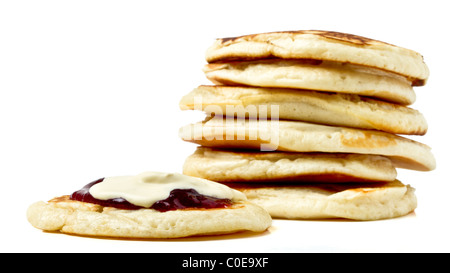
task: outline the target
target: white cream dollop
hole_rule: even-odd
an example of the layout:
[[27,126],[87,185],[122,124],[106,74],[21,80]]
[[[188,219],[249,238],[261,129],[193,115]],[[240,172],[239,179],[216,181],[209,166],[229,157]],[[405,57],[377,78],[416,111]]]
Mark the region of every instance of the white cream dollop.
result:
[[199,193],[203,195],[224,199],[229,199],[233,201],[246,200],[245,196],[242,192],[232,189],[225,185],[205,179],[193,177],[177,173],[145,172],[134,176],[125,176],[107,177],[101,182],[96,184],[89,189],[90,194],[95,198],[101,200],[106,200],[116,198],[122,198],[135,205],[148,208],[158,201],[163,200],[169,197],[171,191],[175,189],[194,189]]

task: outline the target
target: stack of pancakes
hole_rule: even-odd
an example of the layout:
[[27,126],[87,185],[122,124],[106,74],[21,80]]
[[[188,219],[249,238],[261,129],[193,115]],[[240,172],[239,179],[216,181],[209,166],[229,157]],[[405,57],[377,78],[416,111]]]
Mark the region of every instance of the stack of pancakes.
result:
[[203,121],[180,128],[180,136],[183,140],[200,144],[195,153],[186,159],[183,169],[184,174],[213,180],[243,191],[251,201],[265,208],[273,217],[293,219],[343,218],[359,220],[371,220],[391,218],[408,214],[418,206],[413,188],[398,181],[396,167],[420,171],[432,171],[435,167],[435,160],[428,146],[400,135],[424,135],[427,131],[427,122],[420,112],[407,106],[415,102],[415,87],[426,85],[429,71],[421,55],[411,50],[359,36],[329,31],[294,31],[266,33],[219,39],[207,50],[204,74],[216,85],[200,86],[182,98],[180,104],[181,110],[202,110],[209,116]]

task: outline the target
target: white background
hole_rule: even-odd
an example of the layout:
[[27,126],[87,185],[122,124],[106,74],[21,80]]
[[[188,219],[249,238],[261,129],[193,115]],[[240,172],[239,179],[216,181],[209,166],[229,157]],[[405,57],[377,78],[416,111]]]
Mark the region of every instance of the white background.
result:
[[[450,23],[446,1],[380,1],[188,1],[0,1],[0,118],[1,122],[0,159],[0,252],[360,252],[430,252],[450,250],[449,222],[448,127],[449,113],[448,67],[449,63],[447,29]],[[165,241],[161,240],[145,241],[97,239],[42,232],[32,227],[25,218],[27,207],[33,202],[71,193],[90,181],[106,176],[136,174],[145,171],[180,172],[184,159],[194,151],[195,145],[178,139],[178,127],[203,119],[203,113],[183,112],[178,108],[179,99],[200,84],[210,84],[202,73],[205,51],[216,38],[272,31],[299,29],[321,29],[345,32],[369,37],[412,49],[422,54],[431,71],[431,76],[427,85],[416,89],[417,101],[412,107],[421,111],[429,121],[428,135],[413,138],[431,146],[437,159],[438,169],[428,173],[399,170],[399,180],[415,187],[419,203],[414,215],[391,220],[368,222],[334,221],[295,221],[275,220],[269,231],[261,235],[245,236],[249,234]]]

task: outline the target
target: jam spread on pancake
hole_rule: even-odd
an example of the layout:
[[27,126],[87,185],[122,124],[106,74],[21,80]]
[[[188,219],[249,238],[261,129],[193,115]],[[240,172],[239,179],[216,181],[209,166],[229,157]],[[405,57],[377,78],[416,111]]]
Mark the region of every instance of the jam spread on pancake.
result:
[[84,202],[97,204],[106,207],[114,207],[120,209],[139,209],[143,207],[134,205],[122,198],[117,198],[105,200],[96,199],[90,194],[89,189],[94,185],[103,181],[105,178],[101,178],[86,185],[81,189],[71,194],[70,199],[73,200]]
[[163,200],[157,202],[153,204],[151,208],[162,212],[179,209],[192,208],[204,208],[208,209],[213,208],[224,208],[228,207],[232,205],[232,201],[228,199],[222,199],[204,195],[200,194],[194,189],[176,189],[171,191],[169,197]]
[[[192,189],[175,189],[170,192],[170,194],[168,198],[156,202],[149,208],[164,212],[172,210],[193,208],[200,209],[225,208],[232,205],[232,201],[229,199],[222,199],[203,195]],[[81,189],[73,193],[69,199],[73,200],[97,204],[106,207],[112,207],[120,209],[133,210],[145,208],[146,207],[137,206],[129,202],[123,198],[116,198],[104,200],[96,199],[90,194],[89,189],[96,184],[102,182],[105,178],[101,178],[86,185]]]

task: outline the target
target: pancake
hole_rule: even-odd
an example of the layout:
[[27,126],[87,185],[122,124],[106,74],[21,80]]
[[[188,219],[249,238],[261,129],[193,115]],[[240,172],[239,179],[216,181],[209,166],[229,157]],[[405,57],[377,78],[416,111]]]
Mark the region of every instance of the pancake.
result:
[[380,69],[393,72],[407,77],[413,86],[420,86],[425,84],[429,74],[429,70],[421,55],[415,51],[368,38],[360,36],[338,32],[315,30],[301,30],[299,31],[287,31],[255,34],[236,37],[217,39],[206,53],[206,61],[211,62],[225,62],[239,60],[249,60],[273,58],[292,59],[311,59],[356,64]]
[[391,159],[396,167],[422,171],[429,171],[434,169],[436,165],[435,158],[431,152],[431,148],[424,144],[396,135],[379,131],[358,129],[343,127],[321,125],[297,121],[288,121],[284,120],[276,121],[271,120],[239,119],[230,118],[224,119],[217,117],[208,119],[202,122],[185,126],[179,129],[179,135],[183,140],[199,144],[203,146],[221,148],[252,149],[266,151],[305,152],[348,153],[382,155]]
[[34,227],[48,231],[56,231],[79,235],[132,238],[174,238],[201,235],[232,233],[245,230],[260,232],[266,230],[271,224],[271,217],[264,209],[248,202],[243,193],[216,182],[175,173],[168,173],[147,171],[136,175],[105,177],[89,183],[82,188],[69,195],[55,198],[47,202],[36,202],[29,207],[27,213],[28,220]]
[[396,74],[387,72],[377,69],[344,63],[324,61],[298,60],[290,60],[271,59],[265,60],[239,62],[219,63],[215,63],[206,65],[203,70],[207,78],[216,84],[233,85],[241,85],[263,87],[291,88],[354,94],[374,97],[393,102],[406,105],[412,104],[415,100],[416,96],[410,82],[405,78]]
[[198,147],[194,154],[187,158],[183,167],[183,174],[219,182],[242,182],[253,183],[273,181],[278,182],[289,182],[307,181],[335,183],[336,182],[359,182],[382,181],[392,181],[396,179],[397,172],[391,161],[385,157],[374,155],[348,154],[314,153],[259,152],[213,149],[205,147]]
[[175,238],[202,235],[224,234],[247,230],[257,232],[261,232],[267,229],[271,224],[271,217],[264,209],[246,201],[241,201],[228,208],[214,209],[190,209],[161,212],[151,209],[127,210],[105,207],[95,204],[70,200],[68,196],[62,196],[46,202],[36,202],[29,207],[27,213],[28,220],[34,227],[47,231],[58,231],[63,233],[87,236],[99,236],[127,238]]
[[285,185],[242,184],[230,183],[230,186],[243,192],[250,201],[264,208],[270,213],[273,218],[301,219],[345,218],[355,220],[374,220],[387,219],[406,215],[413,211],[417,206],[417,199],[415,195],[415,189],[408,185],[403,184],[398,180],[393,182],[379,183],[360,183],[336,184],[311,184]]
[[[424,116],[418,111],[408,107],[356,95],[321,92],[306,90],[297,90],[274,88],[264,88],[233,86],[209,86],[203,85],[196,88],[182,98],[179,105],[182,110],[201,110],[210,114],[246,117],[250,115],[259,116],[259,110],[262,109],[262,116],[272,118],[271,107],[276,106],[278,110],[274,115],[280,119],[304,121],[329,125],[379,130],[395,134],[416,135],[422,135],[426,134],[428,126]],[[227,114],[227,107],[235,111]],[[254,109],[258,114],[250,113]],[[236,111],[243,108],[243,112]]]

